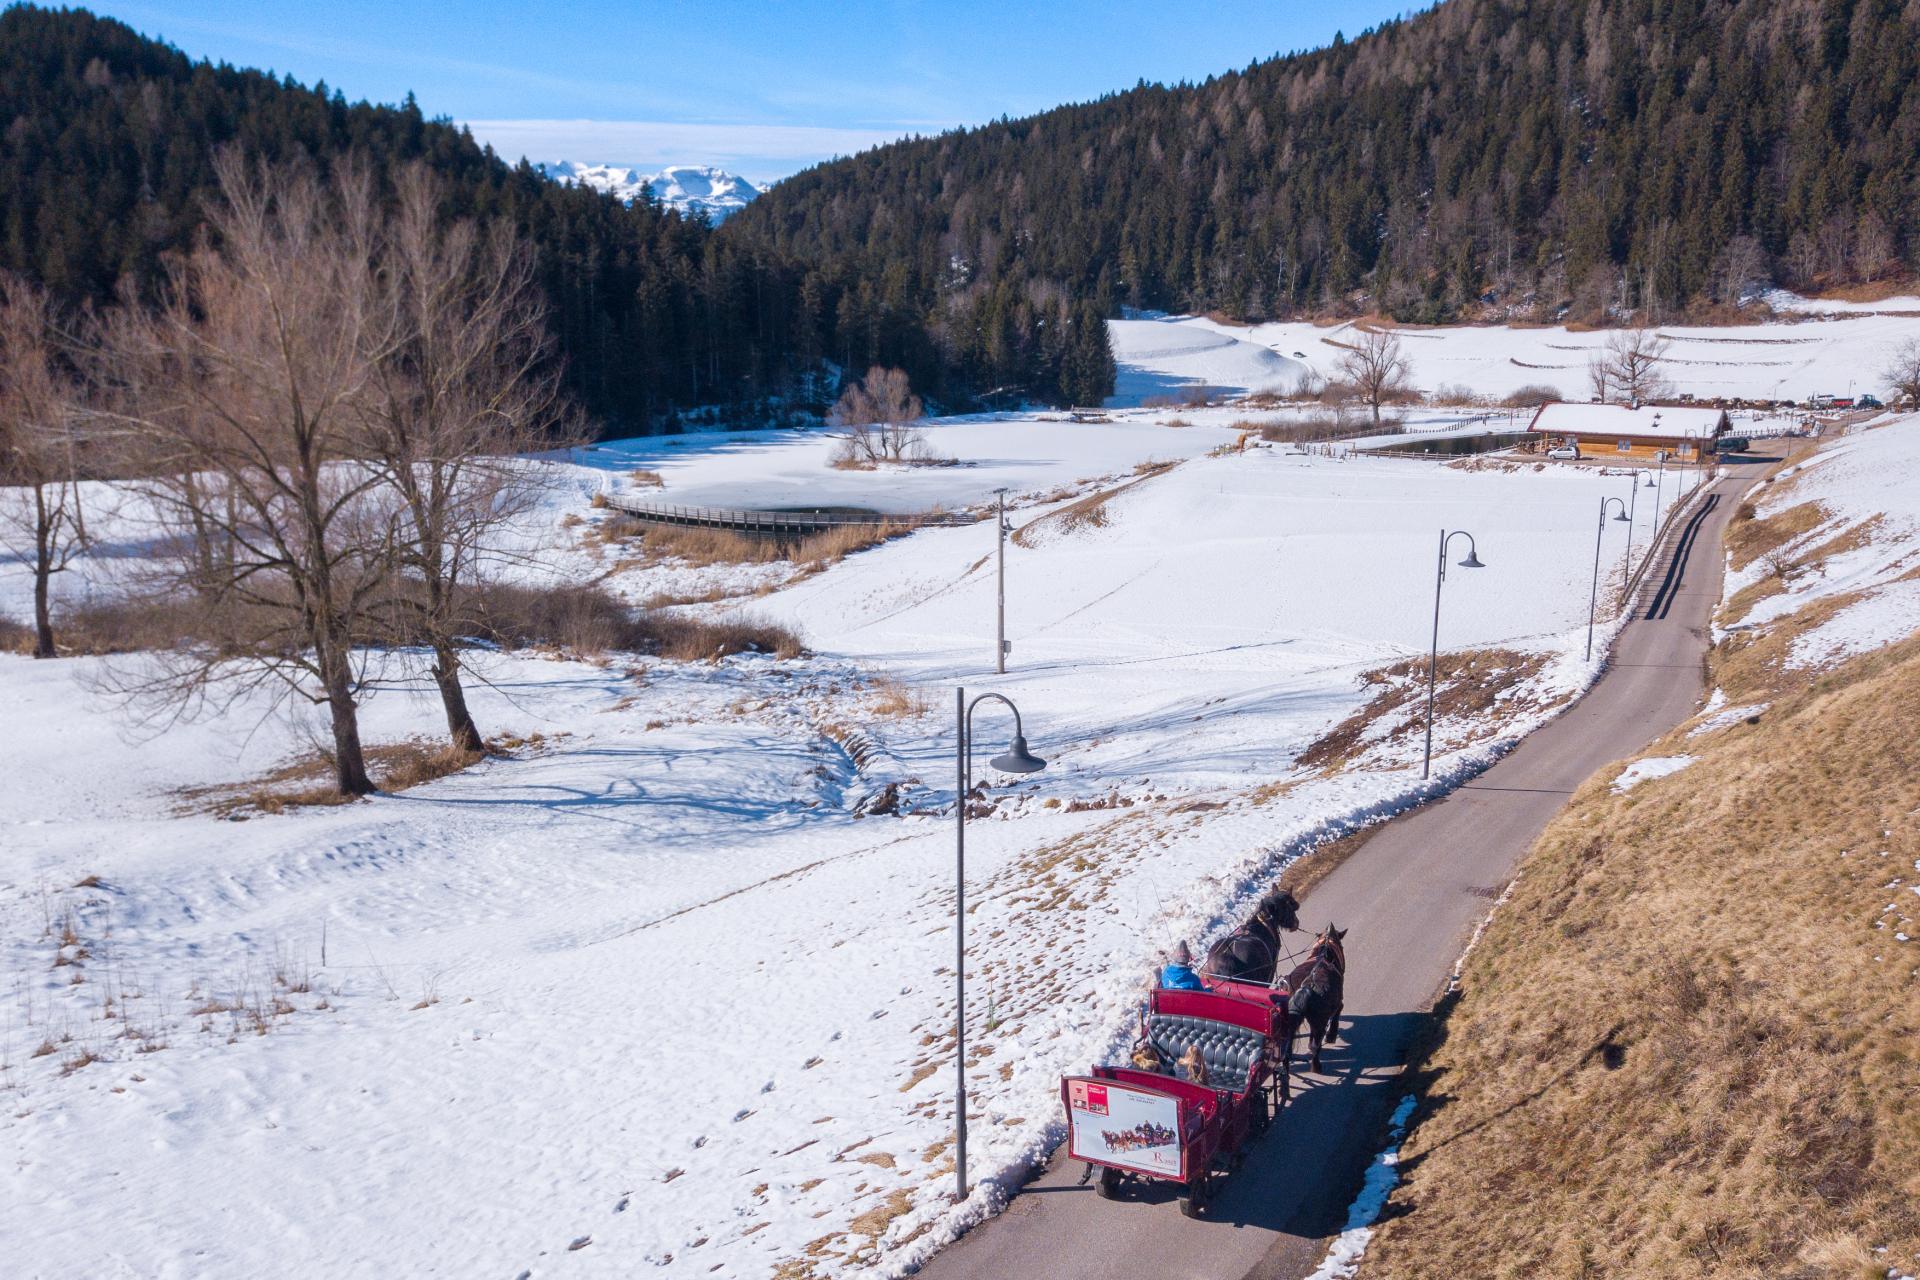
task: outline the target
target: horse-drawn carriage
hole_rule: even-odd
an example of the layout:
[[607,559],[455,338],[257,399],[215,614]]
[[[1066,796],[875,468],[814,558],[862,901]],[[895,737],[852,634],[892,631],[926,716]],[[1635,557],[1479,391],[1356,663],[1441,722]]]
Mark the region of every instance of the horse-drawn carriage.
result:
[[1188,1217],[1200,1217],[1211,1197],[1215,1175],[1239,1167],[1249,1140],[1266,1130],[1290,1096],[1290,1057],[1295,1034],[1303,1025],[1309,1029],[1312,1069],[1319,1070],[1321,1043],[1336,1032],[1345,962],[1342,933],[1330,927],[1316,939],[1304,963],[1287,970],[1280,966],[1279,932],[1298,925],[1292,896],[1279,892],[1262,903],[1251,922],[1211,950],[1201,972],[1202,990],[1157,988],[1141,1011],[1140,1033],[1130,1063],[1094,1066],[1088,1075],[1063,1077],[1061,1091],[1068,1118],[1068,1156],[1086,1162],[1103,1198],[1113,1198],[1128,1179],[1173,1181],[1181,1185],[1180,1208]]
[[1143,1018],[1143,1042],[1166,1067],[1198,1061],[1198,1080],[1132,1065],[1095,1066],[1089,1075],[1066,1077],[1061,1084],[1069,1122],[1069,1156],[1099,1169],[1099,1194],[1111,1199],[1126,1178],[1170,1180],[1182,1184],[1181,1208],[1189,1216],[1199,1216],[1209,1197],[1214,1173],[1239,1164],[1247,1141],[1271,1123],[1278,1015],[1272,1004],[1209,991],[1155,990]]

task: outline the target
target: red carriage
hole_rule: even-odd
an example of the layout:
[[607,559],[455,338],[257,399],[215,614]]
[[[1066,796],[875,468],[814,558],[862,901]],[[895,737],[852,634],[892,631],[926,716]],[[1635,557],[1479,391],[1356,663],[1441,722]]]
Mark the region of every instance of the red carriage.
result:
[[[1132,1065],[1095,1066],[1090,1074],[1062,1079],[1062,1098],[1069,1124],[1068,1155],[1088,1163],[1088,1175],[1098,1170],[1100,1195],[1111,1199],[1127,1178],[1181,1183],[1181,1210],[1188,1216],[1199,1217],[1210,1197],[1215,1173],[1238,1167],[1250,1138],[1265,1130],[1284,1097],[1285,1072],[1280,1057],[1285,1011],[1284,992],[1276,1003],[1273,989],[1252,983],[1220,982],[1215,990],[1155,990],[1144,1012],[1140,1052],[1166,1065],[1160,1071]],[[1192,1061],[1204,1062],[1203,1084],[1170,1073],[1181,1060]]]

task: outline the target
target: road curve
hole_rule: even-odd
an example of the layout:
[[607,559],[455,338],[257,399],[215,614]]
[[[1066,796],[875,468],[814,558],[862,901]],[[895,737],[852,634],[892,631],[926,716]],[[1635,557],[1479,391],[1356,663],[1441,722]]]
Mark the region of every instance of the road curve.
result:
[[1310,891],[1301,921],[1315,930],[1329,921],[1350,929],[1345,1037],[1322,1057],[1326,1075],[1295,1080],[1295,1097],[1273,1130],[1254,1146],[1243,1169],[1221,1182],[1207,1221],[1182,1218],[1168,1183],[1122,1202],[1102,1202],[1061,1150],[1003,1212],[934,1257],[920,1274],[935,1280],[1152,1276],[1157,1280],[1293,1280],[1312,1271],[1336,1231],[1402,1089],[1396,1081],[1409,1044],[1474,929],[1536,838],[1578,785],[1602,765],[1633,753],[1695,712],[1701,698],[1709,616],[1720,594],[1721,534],[1744,489],[1762,468],[1752,465],[1709,487],[1694,518],[1679,521],[1650,576],[1657,576],[1615,645],[1612,663],[1590,693],[1474,781],[1386,826]]

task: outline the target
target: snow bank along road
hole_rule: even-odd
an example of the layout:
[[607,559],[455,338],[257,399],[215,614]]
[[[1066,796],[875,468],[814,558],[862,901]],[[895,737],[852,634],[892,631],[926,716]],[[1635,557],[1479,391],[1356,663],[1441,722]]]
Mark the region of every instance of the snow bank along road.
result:
[[1656,610],[1643,605],[1619,637],[1608,672],[1587,696],[1470,784],[1386,827],[1310,892],[1302,909],[1303,924],[1316,929],[1330,920],[1348,929],[1349,973],[1342,1040],[1322,1059],[1328,1075],[1307,1078],[1278,1123],[1253,1149],[1243,1170],[1227,1179],[1206,1221],[1183,1219],[1171,1194],[1135,1193],[1130,1201],[1104,1202],[1078,1181],[1082,1167],[1057,1151],[1048,1169],[999,1216],[937,1256],[921,1274],[940,1280],[1018,1276],[1115,1276],[1292,1278],[1312,1271],[1328,1237],[1343,1227],[1346,1207],[1401,1089],[1395,1082],[1412,1034],[1437,995],[1476,923],[1504,885],[1514,865],[1574,789],[1599,766],[1632,752],[1695,712],[1701,696],[1701,660],[1710,613],[1721,591],[1719,540],[1739,494],[1758,473],[1739,468],[1702,499],[1720,496],[1698,528],[1674,582]]

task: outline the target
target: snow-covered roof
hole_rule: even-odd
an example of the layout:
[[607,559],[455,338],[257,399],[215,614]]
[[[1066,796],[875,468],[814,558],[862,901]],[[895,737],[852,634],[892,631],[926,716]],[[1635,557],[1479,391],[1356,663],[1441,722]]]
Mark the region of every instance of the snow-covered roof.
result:
[[1636,408],[1623,405],[1557,402],[1541,406],[1528,430],[1567,435],[1704,439],[1718,435],[1727,420],[1724,410],[1710,407],[1642,406]]

